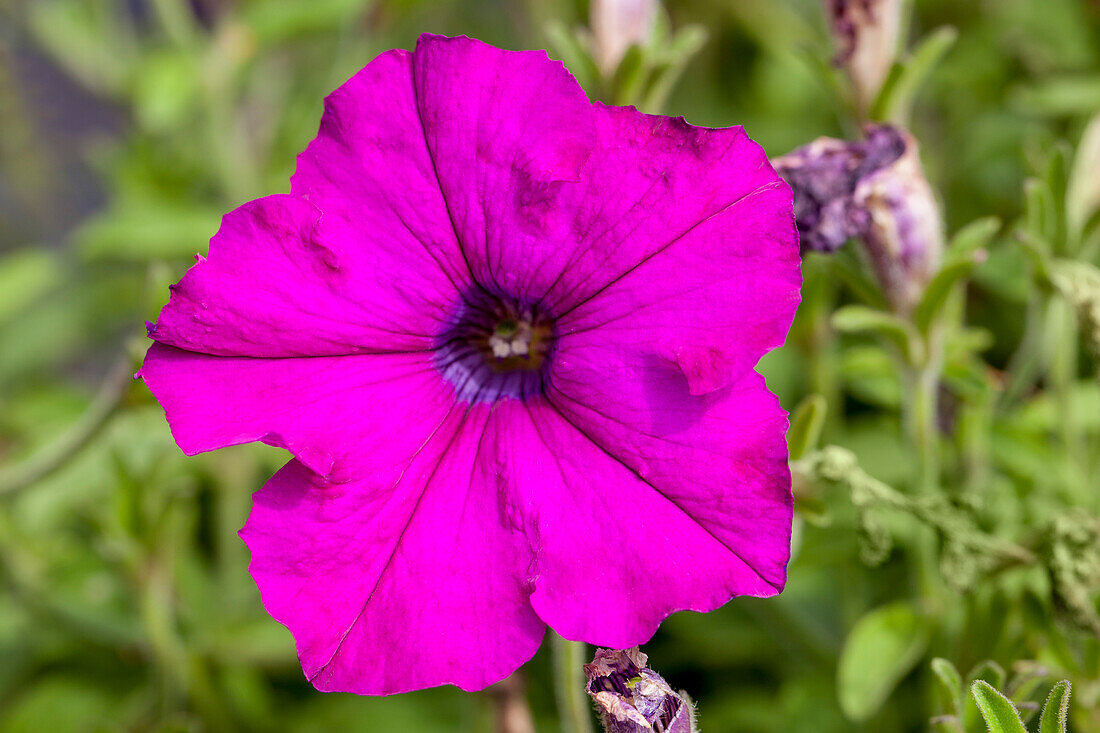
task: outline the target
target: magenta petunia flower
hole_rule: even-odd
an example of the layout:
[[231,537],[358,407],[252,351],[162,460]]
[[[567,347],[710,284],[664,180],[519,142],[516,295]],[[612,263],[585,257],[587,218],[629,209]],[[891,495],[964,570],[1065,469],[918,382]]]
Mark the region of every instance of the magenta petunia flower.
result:
[[541,52],[508,52],[468,39],[424,35],[413,52],[395,49],[378,57],[328,98],[318,135],[299,158],[290,193],[252,201],[227,215],[209,250],[175,287],[150,336],[154,339],[140,374],[163,406],[178,444],[189,454],[255,440],[284,448],[295,457],[260,490],[241,535],[253,554],[250,568],[269,612],[292,631],[306,676],[320,689],[379,695],[448,683],[475,690],[503,678],[534,654],[548,625],[565,637],[622,649],[643,642],[676,609],[712,610],[738,594],[770,597],[784,586],[792,508],[783,412],[752,368],[763,354],[783,341],[798,301],[799,261],[790,190],[741,128],[713,129],[590,102],[564,68]]

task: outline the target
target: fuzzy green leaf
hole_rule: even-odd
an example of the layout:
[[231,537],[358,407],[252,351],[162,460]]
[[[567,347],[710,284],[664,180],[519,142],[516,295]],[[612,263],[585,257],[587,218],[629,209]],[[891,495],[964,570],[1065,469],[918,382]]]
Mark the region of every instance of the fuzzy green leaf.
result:
[[1066,733],[1069,702],[1071,690],[1071,683],[1067,680],[1062,680],[1053,687],[1044,705],[1040,720],[1038,733]]
[[1019,714],[1014,705],[996,689],[986,681],[978,680],[971,685],[971,692],[991,733],[1027,733]]

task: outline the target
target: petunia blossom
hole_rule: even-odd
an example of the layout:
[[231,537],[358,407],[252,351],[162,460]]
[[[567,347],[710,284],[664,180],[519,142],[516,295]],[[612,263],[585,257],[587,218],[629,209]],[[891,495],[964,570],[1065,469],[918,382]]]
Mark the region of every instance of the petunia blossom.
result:
[[502,679],[534,654],[548,625],[566,638],[622,649],[643,643],[674,610],[712,611],[736,595],[770,596],[782,590],[789,553],[792,501],[785,441],[786,416],[753,368],[762,355],[783,341],[799,299],[799,258],[790,190],[741,128],[703,129],[675,119],[590,103],[564,67],[541,52],[507,52],[471,39],[423,35],[414,50],[384,52],[327,98],[318,135],[300,155],[289,193],[255,200],[227,214],[209,249],[179,282],[149,335],[154,339],[140,374],[160,402],[179,446],[188,454],[256,440],[284,448],[295,456],[256,495],[242,537],[253,555],[250,568],[268,612],[292,631],[306,677],[319,689],[380,695],[449,683],[471,691]]

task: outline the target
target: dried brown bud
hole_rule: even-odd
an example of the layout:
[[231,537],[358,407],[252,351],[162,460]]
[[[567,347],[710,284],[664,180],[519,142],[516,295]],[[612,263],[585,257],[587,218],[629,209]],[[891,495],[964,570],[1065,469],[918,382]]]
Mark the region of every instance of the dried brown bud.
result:
[[866,110],[876,97],[894,62],[897,49],[902,7],[902,0],[825,0],[825,6],[837,48],[836,65],[846,69],[854,84],[860,109]]

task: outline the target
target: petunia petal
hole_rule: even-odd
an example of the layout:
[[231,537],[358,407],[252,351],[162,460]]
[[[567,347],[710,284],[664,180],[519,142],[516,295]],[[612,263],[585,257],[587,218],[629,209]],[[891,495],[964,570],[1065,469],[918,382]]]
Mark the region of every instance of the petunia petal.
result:
[[394,257],[397,267],[378,272],[383,287],[399,287],[424,276],[421,270],[446,279],[431,280],[446,292],[465,291],[470,285],[470,274],[462,256],[421,125],[413,79],[412,54],[404,49],[384,52],[327,97],[318,135],[298,158],[296,171],[291,180],[291,193],[308,199],[327,215],[348,222],[348,244],[364,250],[382,250]]
[[449,38],[424,34],[419,40],[414,56],[414,75],[422,125],[448,208],[476,281],[500,295],[526,295],[528,291],[523,281],[538,264],[530,255],[546,248],[569,223],[569,208],[561,206],[560,197],[572,194],[568,182],[576,181],[595,141],[590,104],[578,84],[559,61],[551,61],[543,51],[509,52],[465,37]]
[[405,462],[419,451],[436,426],[441,424],[455,402],[453,388],[441,381],[428,354],[368,355],[273,359],[209,356],[154,343],[139,373],[163,407],[177,444],[189,454],[257,440],[289,450],[313,471],[338,481],[369,474],[395,480]]
[[[575,227],[577,244],[561,263],[562,254],[554,254],[555,269],[561,273],[547,297],[552,311],[561,312],[585,300],[678,239],[704,221],[725,210],[759,190],[780,182],[761,148],[738,127],[714,129],[696,127],[679,118],[644,115],[633,108],[593,105],[599,142],[583,173],[584,194],[578,199]],[[743,208],[742,221],[751,221],[751,208]]]
[[561,352],[609,344],[658,357],[677,366],[686,377],[691,394],[701,394],[729,384],[754,367],[758,360],[771,349],[782,345],[799,302],[800,273],[797,238],[791,215],[791,195],[787,186],[778,180],[750,193],[692,228],[558,319]]
[[[383,227],[373,231],[369,245],[350,223],[323,214],[308,201],[288,195],[275,195],[253,201],[226,215],[211,243],[209,256],[198,261],[172,290],[172,295],[149,334],[158,342],[198,352],[223,355],[267,357],[308,356],[420,350],[428,349],[441,323],[459,296],[443,271],[426,256],[423,249]],[[366,223],[378,204],[364,199],[361,212]]]
[[687,378],[676,363],[611,344],[564,350],[549,381],[548,401],[585,438],[676,505],[752,572],[720,586],[730,594],[771,595],[784,586],[788,556],[793,504],[785,440],[786,415],[757,374],[751,371],[730,385],[703,395],[691,395]]
[[491,408],[482,404],[471,409],[457,408],[425,449],[413,460],[397,482],[373,477],[345,484],[328,484],[292,461],[255,495],[253,510],[240,534],[252,552],[251,570],[269,612],[293,632],[304,672],[319,690],[387,694],[449,683],[474,691],[502,679],[534,654],[546,629],[528,605],[530,549],[512,522],[493,483],[472,479]]
[[[738,127],[711,129],[696,127],[680,119],[641,114],[632,108],[606,106],[596,103],[583,112],[571,111],[574,129],[589,131],[594,145],[578,175],[554,189],[554,195],[543,198],[538,236],[515,236],[515,227],[506,226],[501,237],[495,226],[488,227],[487,252],[481,256],[489,266],[493,280],[512,283],[528,297],[541,301],[551,313],[561,314],[576,307],[707,220],[760,191],[775,186],[786,188],[769,164],[763,150]],[[492,214],[507,221],[515,209],[497,194]],[[737,207],[736,226],[756,222],[752,207]],[[783,221],[781,229],[793,238],[793,225]]]
[[[777,486],[772,496],[761,496],[739,482],[745,471],[711,477],[700,486],[668,479],[673,466],[645,467],[642,473],[594,440],[603,424],[583,424],[594,433],[588,436],[571,423],[572,416],[543,399],[524,404],[513,401],[497,404],[498,420],[491,424],[485,443],[497,446],[493,472],[501,477],[502,489],[525,523],[535,554],[536,580],[530,603],[539,616],[564,637],[615,648],[626,648],[648,641],[663,618],[676,610],[710,611],[739,594],[767,596],[777,594],[783,583],[783,563],[788,554],[790,502],[784,503]],[[683,465],[679,470],[693,477],[728,467],[706,451],[722,449],[713,440],[693,451],[676,448],[677,456],[702,462],[706,466]],[[785,529],[778,520],[785,513],[789,522]]]

